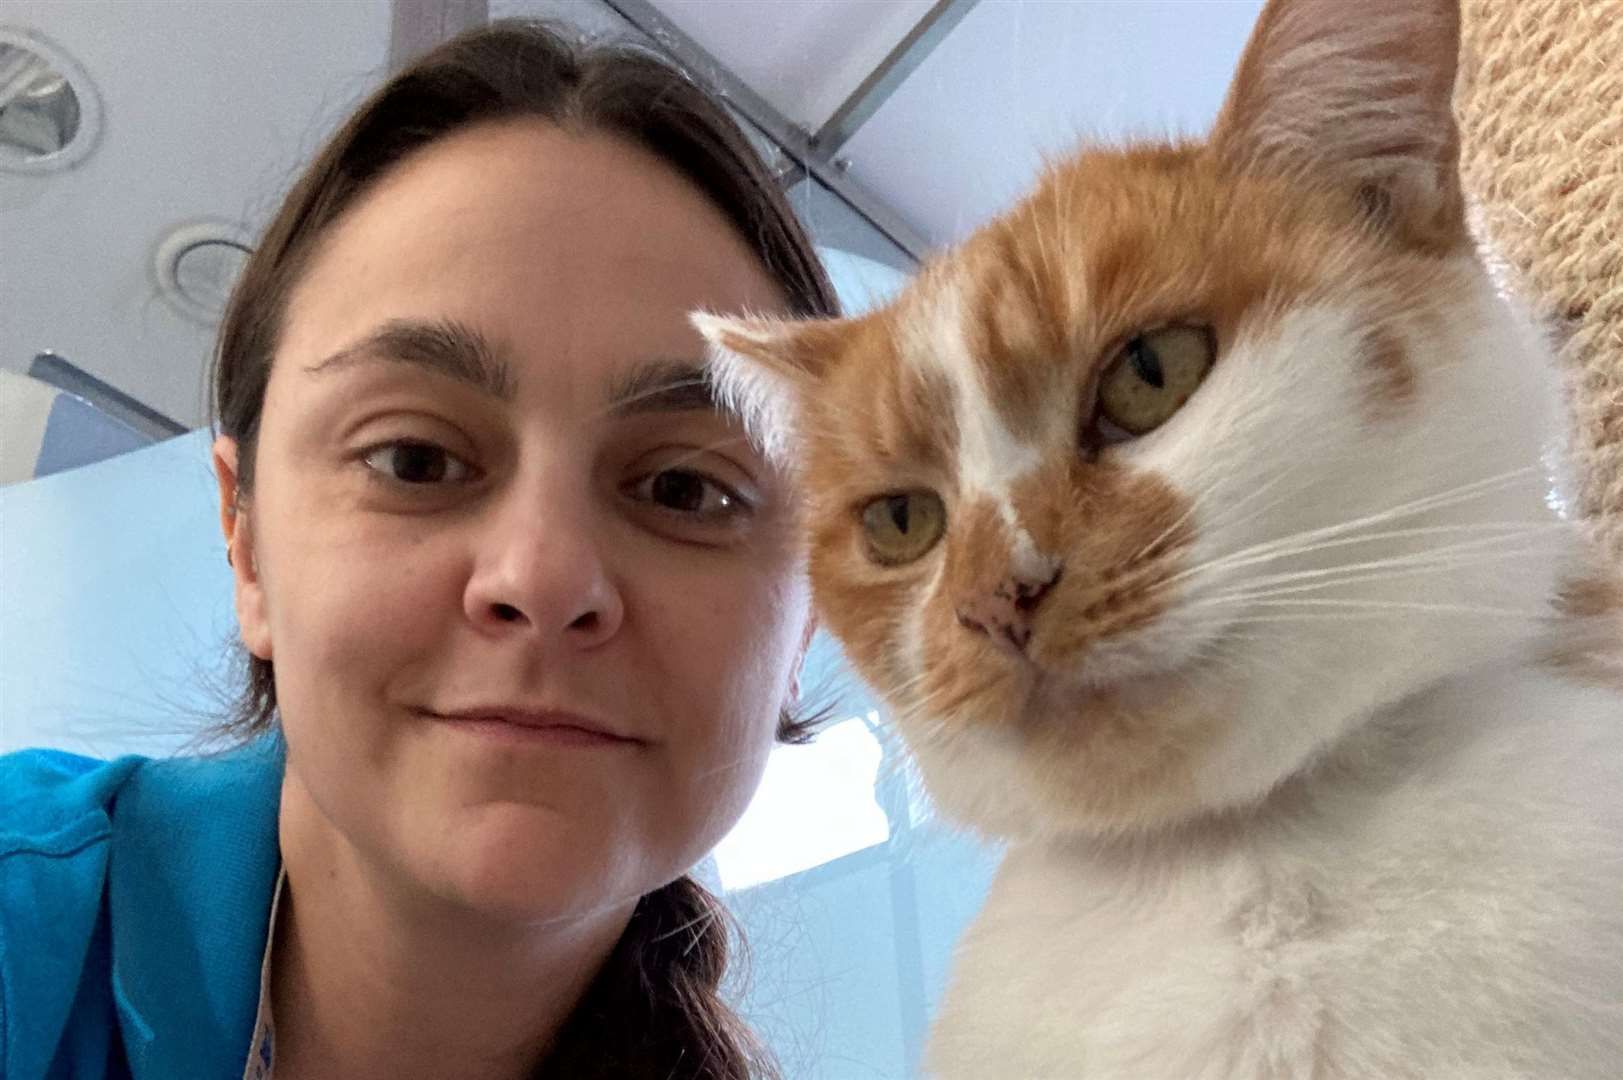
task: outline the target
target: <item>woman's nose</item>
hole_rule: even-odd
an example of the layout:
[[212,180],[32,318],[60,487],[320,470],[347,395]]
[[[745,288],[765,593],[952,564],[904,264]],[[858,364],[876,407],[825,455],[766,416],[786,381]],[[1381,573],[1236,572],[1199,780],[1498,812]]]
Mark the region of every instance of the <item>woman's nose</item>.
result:
[[476,537],[473,567],[465,592],[465,614],[475,626],[490,634],[520,633],[555,639],[576,648],[588,648],[614,637],[623,620],[624,602],[610,566],[605,536],[583,500],[534,500],[502,506]]

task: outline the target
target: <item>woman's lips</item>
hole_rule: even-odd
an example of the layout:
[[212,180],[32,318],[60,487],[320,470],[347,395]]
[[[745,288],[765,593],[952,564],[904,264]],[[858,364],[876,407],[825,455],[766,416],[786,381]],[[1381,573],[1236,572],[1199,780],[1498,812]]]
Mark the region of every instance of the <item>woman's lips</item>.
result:
[[430,718],[471,733],[494,737],[576,746],[640,746],[643,740],[618,732],[606,725],[572,713],[549,710],[532,710],[498,706],[481,707],[442,712],[429,711]]

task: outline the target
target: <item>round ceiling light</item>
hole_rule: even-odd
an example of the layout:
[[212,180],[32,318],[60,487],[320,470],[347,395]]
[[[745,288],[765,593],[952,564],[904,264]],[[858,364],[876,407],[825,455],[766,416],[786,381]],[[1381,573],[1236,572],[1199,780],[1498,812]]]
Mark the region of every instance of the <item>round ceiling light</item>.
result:
[[101,129],[101,105],[94,88],[83,68],[59,47],[34,32],[0,24],[0,170],[24,173],[41,173],[69,168],[84,158],[94,146]]
[[160,294],[175,310],[194,321],[213,327],[218,322],[237,278],[253,249],[245,229],[227,222],[205,221],[183,225],[170,232],[159,244],[155,256],[154,270]]

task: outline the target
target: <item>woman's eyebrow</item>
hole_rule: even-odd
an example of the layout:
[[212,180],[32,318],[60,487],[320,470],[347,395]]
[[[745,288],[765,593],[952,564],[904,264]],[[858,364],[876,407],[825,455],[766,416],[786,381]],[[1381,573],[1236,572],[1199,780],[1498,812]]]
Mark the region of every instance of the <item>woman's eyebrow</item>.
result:
[[429,321],[391,319],[360,339],[305,370],[314,373],[341,370],[362,362],[391,361],[421,366],[469,385],[504,402],[512,402],[515,392],[515,383],[510,366],[498,350],[476,329],[456,320],[448,319]]
[[694,361],[663,359],[642,363],[626,372],[615,381],[609,393],[609,411],[615,415],[624,416],[654,412],[707,411],[731,416],[731,411],[723,407],[716,396],[714,385],[706,369]]

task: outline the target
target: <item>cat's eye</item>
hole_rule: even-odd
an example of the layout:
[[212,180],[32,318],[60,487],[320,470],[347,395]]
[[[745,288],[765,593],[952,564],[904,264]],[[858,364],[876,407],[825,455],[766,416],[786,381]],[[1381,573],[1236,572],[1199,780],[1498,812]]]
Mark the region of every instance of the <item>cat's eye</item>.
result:
[[1143,435],[1162,425],[1188,401],[1210,370],[1215,355],[1210,331],[1200,327],[1176,325],[1145,332],[1130,339],[1106,369],[1098,390],[1099,416],[1130,436]]
[[882,565],[902,565],[916,560],[928,552],[942,536],[946,522],[946,510],[939,496],[930,491],[912,491],[881,496],[868,502],[860,513],[870,557]]

